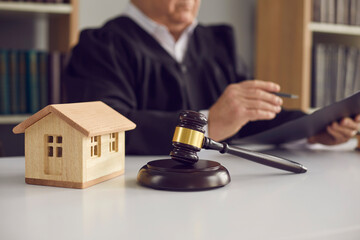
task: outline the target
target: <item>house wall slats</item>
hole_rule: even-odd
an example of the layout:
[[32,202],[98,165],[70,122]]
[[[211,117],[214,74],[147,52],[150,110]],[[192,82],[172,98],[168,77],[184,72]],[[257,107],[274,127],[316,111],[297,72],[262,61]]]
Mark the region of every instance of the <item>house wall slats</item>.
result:
[[[82,158],[82,149],[83,135],[68,124],[52,113],[51,113],[30,126],[25,131],[25,150],[26,166],[25,177],[30,178],[71,182],[83,182],[83,164],[81,160]],[[57,162],[51,167],[57,166],[62,168],[56,172],[58,174],[46,174],[46,165],[48,150],[45,136],[49,135],[62,136],[62,163]],[[54,149],[55,154],[56,149]]]
[[86,166],[84,169],[84,174],[85,182],[90,181],[109,174],[116,172],[124,172],[124,165],[125,161],[124,157],[125,149],[124,142],[125,144],[125,132],[119,132],[117,141],[118,143],[118,152],[110,152],[109,149],[110,137],[110,133],[101,135],[100,146],[100,156],[91,156],[91,137],[84,137],[83,146],[84,151],[83,156],[84,162]]

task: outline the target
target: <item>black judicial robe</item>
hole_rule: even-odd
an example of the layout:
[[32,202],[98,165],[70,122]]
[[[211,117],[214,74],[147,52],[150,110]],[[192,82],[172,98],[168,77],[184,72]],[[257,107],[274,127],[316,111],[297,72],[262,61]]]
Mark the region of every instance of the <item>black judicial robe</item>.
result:
[[[156,40],[129,18],[121,16],[108,22],[102,27],[98,29],[90,29],[82,31],[78,45],[74,48],[63,78],[65,98],[67,102],[75,102],[101,100],[137,124],[137,128],[126,133],[126,154],[169,154],[171,147],[171,142],[180,111],[188,109],[199,111],[209,109],[215,102],[229,84],[246,80],[238,71],[233,29],[226,25],[212,26],[198,25],[188,43],[188,49],[182,63],[178,63],[162,48]],[[253,122],[246,125],[236,137],[242,137],[262,131],[296,117],[303,116],[301,112],[289,112],[283,111],[274,120]]]

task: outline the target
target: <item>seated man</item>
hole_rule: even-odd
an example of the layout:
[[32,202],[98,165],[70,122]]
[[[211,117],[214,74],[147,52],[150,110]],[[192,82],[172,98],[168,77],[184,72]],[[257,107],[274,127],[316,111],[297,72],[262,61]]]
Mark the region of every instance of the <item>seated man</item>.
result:
[[[203,26],[196,21],[200,0],[132,0],[128,7],[121,16],[110,21],[100,28],[85,30],[81,33],[79,43],[73,50],[72,56],[64,77],[65,90],[68,102],[102,100],[137,124],[137,128],[127,134],[126,151],[131,154],[168,154],[171,149],[171,141],[180,110],[208,111],[208,128],[207,135],[217,141],[229,140],[231,138],[248,136],[278,125],[284,122],[304,115],[304,113],[295,111],[285,111],[281,109],[282,99],[271,93],[280,91],[280,86],[274,83],[258,80],[248,80],[238,71],[233,29],[227,25],[211,26]],[[312,137],[309,141],[327,144],[335,144],[345,142],[356,133],[360,123],[360,115],[355,119],[347,118],[328,127],[326,132]]]

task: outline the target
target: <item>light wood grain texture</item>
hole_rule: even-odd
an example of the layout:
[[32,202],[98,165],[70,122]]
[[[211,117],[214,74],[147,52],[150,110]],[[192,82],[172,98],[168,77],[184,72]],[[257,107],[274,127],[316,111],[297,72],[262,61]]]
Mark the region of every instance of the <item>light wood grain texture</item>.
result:
[[14,133],[22,133],[31,125],[48,114],[53,113],[82,133],[86,136],[95,136],[110,133],[130,130],[136,128],[135,124],[102,102],[99,101],[95,102],[74,103],[66,104],[56,104],[47,106],[18,125],[13,130]]
[[78,24],[79,26],[78,13],[79,9],[78,8],[79,3],[78,0],[71,0],[70,2],[72,10],[69,14],[63,15],[51,15],[49,23],[49,45],[50,51],[56,51],[67,52],[77,43],[78,39]]
[[56,187],[75,188],[80,189],[87,188],[96,184],[106,181],[124,174],[124,169],[120,171],[112,173],[108,175],[100,177],[96,179],[86,182],[69,182],[65,181],[45,180],[41,179],[25,178],[25,182],[29,184],[38,185],[52,186]]
[[84,177],[85,181],[90,181],[98,178],[101,176],[106,175],[112,172],[117,171],[121,171],[125,166],[125,145],[124,147],[125,139],[125,133],[120,131],[119,135],[118,142],[119,147],[117,152],[115,151],[110,152],[109,150],[110,138],[109,134],[105,134],[101,136],[100,157],[91,157],[90,152],[90,138],[85,138],[83,144],[83,149],[88,149],[83,154],[83,159],[86,166],[84,169]]
[[[37,179],[62,181],[75,182],[81,182],[85,181],[83,176],[82,149],[83,134],[76,130],[71,126],[55,115],[51,113],[30,126],[25,132],[25,177]],[[51,173],[58,172],[62,172],[62,174],[46,174],[45,167],[47,160],[47,145],[45,136],[52,135],[62,136],[63,140],[62,146],[63,148],[62,153],[61,164],[57,165],[62,169],[52,169]]]
[[284,106],[288,108],[299,108],[305,110],[309,107],[310,95],[310,77],[311,55],[311,35],[307,25],[310,21],[311,0],[259,0],[257,9],[256,44],[256,78],[277,83],[282,87],[280,91],[298,95],[300,99],[284,99]]
[[102,102],[87,102],[81,103],[49,105],[24,121],[13,129],[14,133],[21,133],[25,132],[25,177],[27,183],[45,185],[65,187],[84,188],[118,175],[123,174],[125,167],[125,131],[135,128],[135,124]]

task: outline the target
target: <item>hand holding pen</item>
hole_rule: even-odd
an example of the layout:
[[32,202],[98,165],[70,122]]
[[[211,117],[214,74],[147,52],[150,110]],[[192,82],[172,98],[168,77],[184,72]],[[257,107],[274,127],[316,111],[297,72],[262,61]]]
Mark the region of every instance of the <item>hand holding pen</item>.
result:
[[298,99],[298,96],[293,94],[284,93],[280,92],[274,92],[272,93],[280,97],[294,99]]
[[280,91],[280,87],[278,84],[271,82],[259,80],[248,80],[228,85],[215,103],[209,108],[208,122],[208,136],[217,141],[221,141],[234,135],[248,122],[260,120],[270,120],[275,118],[278,113],[280,113],[283,102],[282,97],[278,96]]

